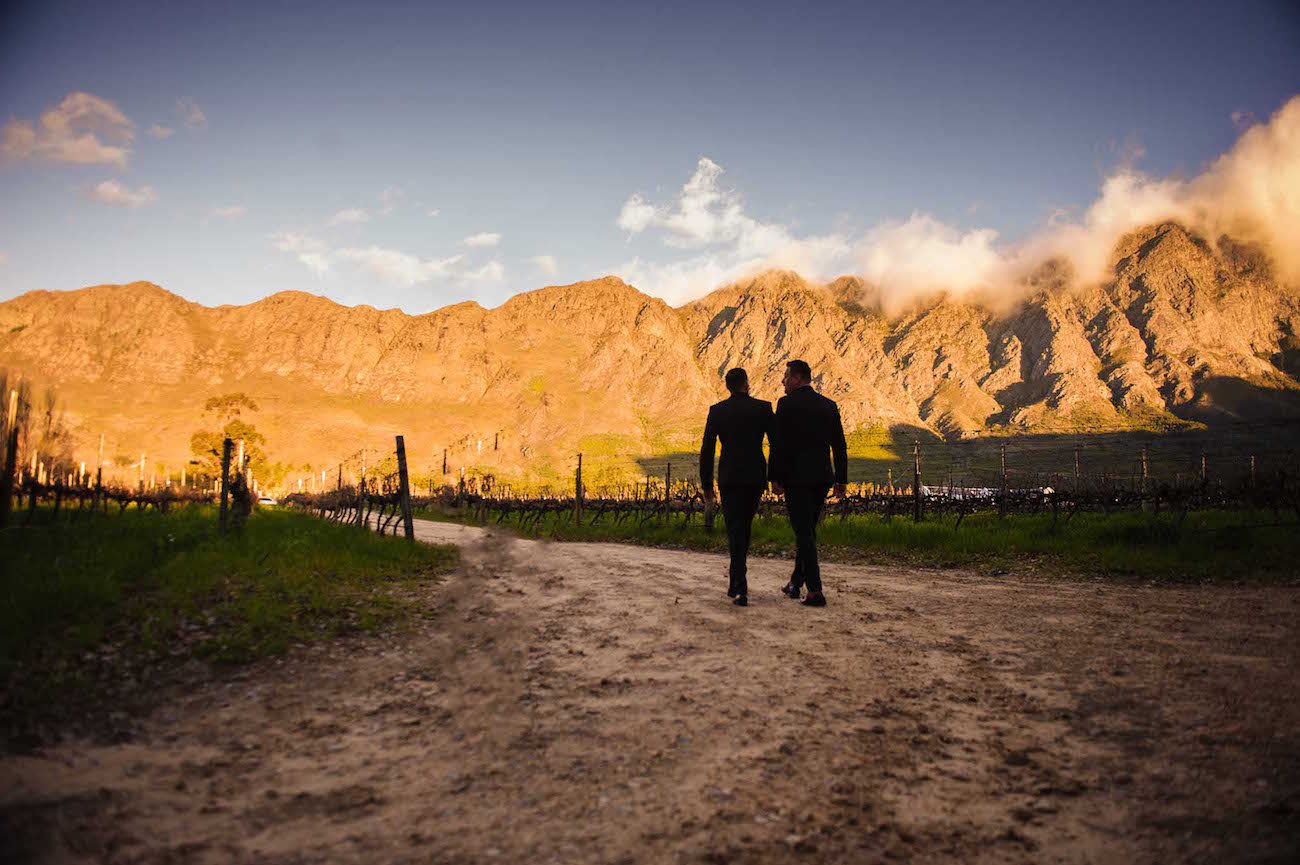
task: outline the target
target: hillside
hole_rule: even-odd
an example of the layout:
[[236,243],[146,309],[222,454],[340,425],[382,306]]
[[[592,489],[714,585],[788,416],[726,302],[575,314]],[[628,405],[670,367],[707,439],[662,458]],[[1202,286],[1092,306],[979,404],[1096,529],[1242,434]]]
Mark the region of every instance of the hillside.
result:
[[818,285],[776,270],[723,288],[676,310],[613,277],[521,293],[493,310],[465,302],[418,316],[363,306],[347,308],[313,295],[287,291],[244,306],[202,307],[149,283],[31,292],[0,305],[0,365],[58,385],[82,442],[108,434],[110,454],[146,451],[178,471],[208,396],[245,391],[262,405],[255,419],[275,457],[296,465],[331,466],[365,446],[388,450],[394,433],[405,433],[417,471],[434,466],[449,445],[449,462],[562,477],[579,448],[596,460],[691,446],[708,404],[722,396],[721,373],[734,364],[748,367],[758,395],[775,400],[785,360],[800,356],[813,366],[819,388],[839,402],[849,428],[908,425],[953,438],[991,433],[1118,430],[1253,418],[1300,418],[1300,291],[1277,282],[1265,257],[1224,237],[1213,244],[1166,223],[1121,239],[1114,252],[1113,279],[1101,285],[1074,286],[1065,268],[1048,263],[1001,310],[941,296],[891,319],[877,309],[872,288],[853,276]]

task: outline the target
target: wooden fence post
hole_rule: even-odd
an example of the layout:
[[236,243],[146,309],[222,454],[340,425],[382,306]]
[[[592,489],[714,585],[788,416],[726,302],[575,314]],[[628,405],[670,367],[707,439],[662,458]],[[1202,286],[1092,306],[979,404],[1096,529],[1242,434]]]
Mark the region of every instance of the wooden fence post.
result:
[[1080,447],[1077,443],[1074,448],[1074,481],[1076,494],[1080,491],[1081,480]]
[[396,440],[396,450],[398,463],[400,488],[399,492],[405,536],[408,541],[414,541],[414,530],[409,485],[409,479],[404,439],[403,435],[397,435]]
[[0,477],[0,528],[6,527],[11,512],[18,441],[17,412],[17,404],[18,390],[11,390],[7,414],[7,441],[3,473]]
[[442,475],[445,477],[447,473],[447,450],[448,449],[444,448],[442,458]]
[[583,457],[582,453],[578,453],[577,458],[577,465],[575,477],[575,491],[574,520],[576,526],[581,524],[583,508],[583,497],[582,464]]
[[1250,488],[1253,490],[1256,486],[1256,459],[1253,453],[1250,457]]
[[1007,509],[1007,500],[1008,490],[1006,460],[1006,446],[1003,442],[1000,446],[1000,462],[1001,460],[1000,477],[999,516],[1005,517]]
[[665,484],[664,507],[664,515],[666,521],[670,516],[670,510],[671,472],[671,463],[669,460],[666,464]]
[[220,488],[219,523],[220,531],[224,533],[226,529],[229,497],[229,473],[233,442],[228,438],[224,438],[222,449],[222,462]]
[[99,441],[97,461],[96,486],[95,496],[97,500],[102,493],[102,487],[104,440],[105,438],[102,432],[99,437]]
[[1200,471],[1201,475],[1201,482],[1202,486],[1206,486],[1208,483],[1207,460],[1205,452],[1201,451],[1201,467]]
[[914,481],[913,486],[914,522],[918,523],[922,520],[923,506],[923,500],[921,488],[921,461],[919,445],[919,440],[914,440]]

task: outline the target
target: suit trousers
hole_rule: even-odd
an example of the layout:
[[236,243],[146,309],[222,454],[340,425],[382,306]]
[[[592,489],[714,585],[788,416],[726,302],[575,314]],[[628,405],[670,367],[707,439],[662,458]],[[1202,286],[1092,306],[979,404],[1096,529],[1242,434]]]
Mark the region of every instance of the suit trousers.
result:
[[728,485],[719,487],[720,495],[730,554],[730,593],[747,595],[747,556],[751,540],[752,523],[764,490],[764,485]]
[[796,540],[796,553],[794,570],[790,582],[797,590],[806,584],[810,593],[822,591],[817,551],[816,526],[822,512],[830,487],[826,485],[786,487],[785,494],[788,515]]

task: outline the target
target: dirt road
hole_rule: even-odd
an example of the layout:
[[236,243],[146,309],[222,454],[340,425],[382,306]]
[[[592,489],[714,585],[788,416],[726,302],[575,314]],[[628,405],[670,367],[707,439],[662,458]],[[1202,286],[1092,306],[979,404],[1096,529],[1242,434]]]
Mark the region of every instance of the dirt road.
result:
[[164,700],[128,744],[74,744],[0,762],[0,803],[11,856],[51,862],[562,862],[1292,862],[1300,852],[1299,591],[1294,589],[1146,588],[831,564],[825,570],[829,608],[805,609],[779,595],[789,562],[753,562],[749,608],[729,604],[721,556],[614,545],[533,543],[453,525],[418,523],[420,538],[463,544],[464,567],[429,598],[430,616],[413,632],[306,649]]

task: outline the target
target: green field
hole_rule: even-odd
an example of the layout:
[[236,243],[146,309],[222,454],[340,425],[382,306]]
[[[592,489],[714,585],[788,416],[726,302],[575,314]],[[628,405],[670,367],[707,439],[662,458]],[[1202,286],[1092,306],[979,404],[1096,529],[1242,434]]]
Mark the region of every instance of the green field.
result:
[[[1300,578],[1300,525],[1294,512],[1250,511],[1191,512],[1181,522],[1176,514],[1134,512],[1109,514],[1081,513],[1055,524],[1049,514],[1014,515],[1004,519],[992,514],[968,515],[957,529],[955,517],[929,518],[918,524],[907,517],[827,516],[818,531],[823,557],[833,561],[934,567],[971,567],[985,572],[1030,571],[1121,580],[1153,580],[1179,582],[1288,581]],[[705,530],[698,516],[685,528],[679,515],[668,524],[658,517],[641,524],[633,517],[617,525],[609,518],[575,525],[568,514],[545,516],[538,525],[521,530],[516,516],[503,524],[524,534],[573,541],[614,541],[720,552],[727,550],[724,524],[720,513],[712,531]],[[754,521],[753,554],[790,557],[795,542],[787,520],[779,513]],[[420,517],[471,523],[473,514],[462,509],[422,509]]]
[[21,715],[96,685],[105,675],[105,664],[131,680],[157,672],[156,667],[196,658],[218,663],[239,663],[282,652],[294,644],[395,625],[418,607],[411,589],[441,578],[457,561],[455,548],[413,544],[285,510],[258,510],[241,530],[224,537],[217,532],[215,511],[209,506],[187,506],[162,514],[152,510],[93,515],[84,511],[73,521],[41,512],[33,525],[0,532],[3,555],[0,609],[0,677],[6,682],[7,712]]

